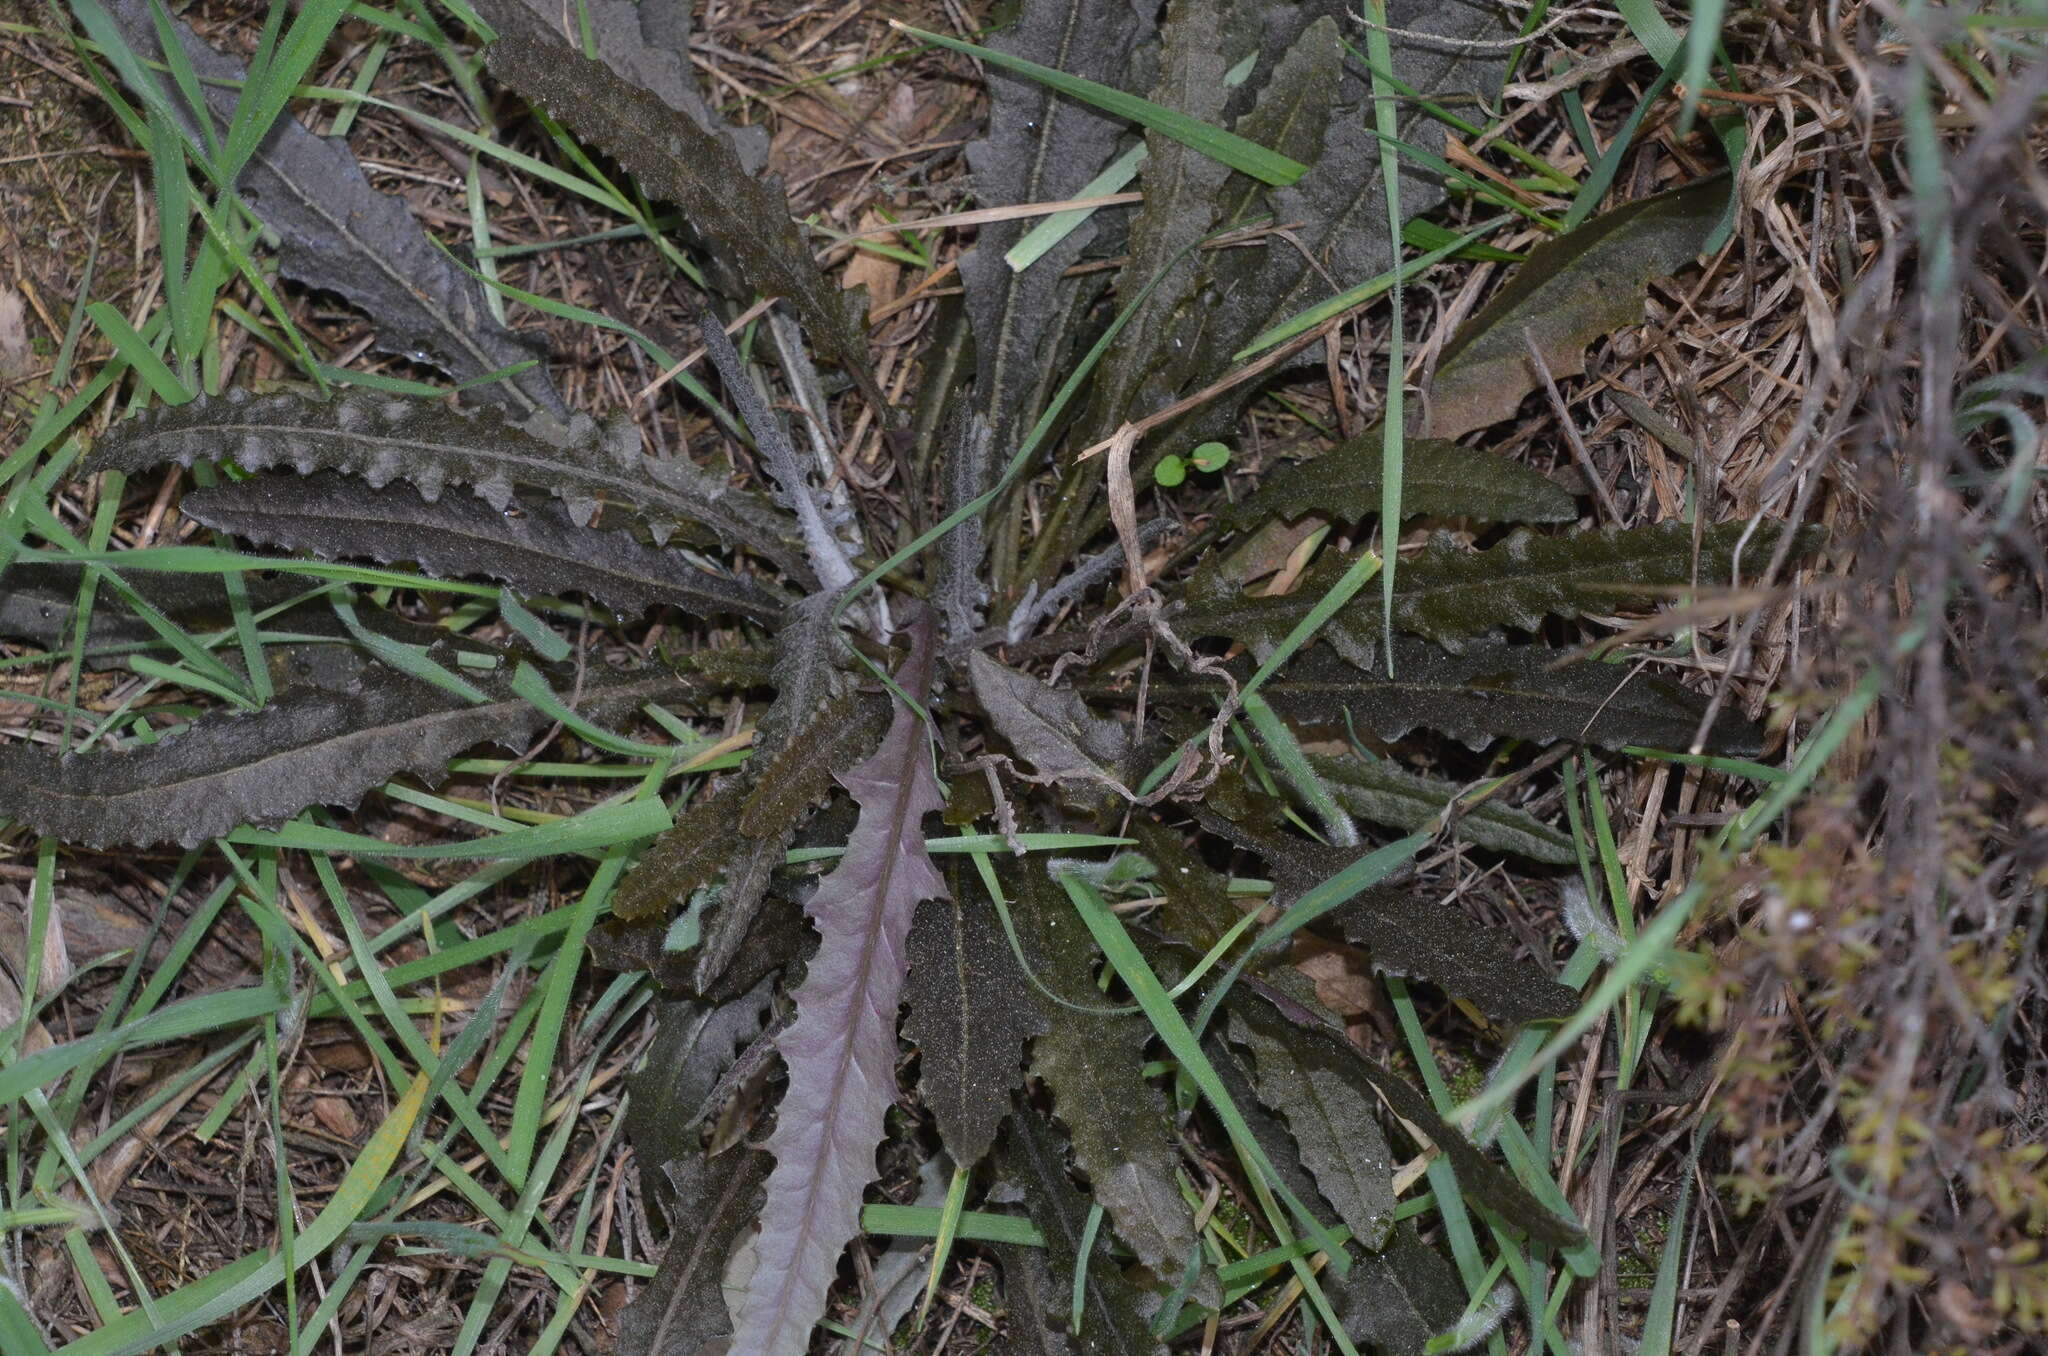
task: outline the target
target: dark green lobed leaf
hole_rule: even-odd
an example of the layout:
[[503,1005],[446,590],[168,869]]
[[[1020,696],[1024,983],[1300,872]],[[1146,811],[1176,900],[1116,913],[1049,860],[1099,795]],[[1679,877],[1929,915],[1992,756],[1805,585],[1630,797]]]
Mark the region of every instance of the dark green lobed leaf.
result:
[[[1652,600],[1689,587],[1724,587],[1739,576],[1754,577],[1768,560],[1784,526],[1767,521],[1750,533],[1748,524],[1734,521],[1706,528],[1695,552],[1692,526],[1678,521],[1624,529],[1608,529],[1550,538],[1521,529],[1488,551],[1475,552],[1436,544],[1402,566],[1395,604],[1395,626],[1461,650],[1463,641],[1504,624],[1532,630],[1545,616],[1574,617]],[[1819,546],[1820,528],[1800,532],[1801,552]]]
[[756,583],[703,569],[676,552],[643,546],[624,531],[593,531],[567,521],[556,504],[534,506],[517,519],[473,499],[443,496],[430,503],[402,485],[370,489],[328,472],[304,477],[264,475],[186,493],[181,511],[204,525],[258,542],[309,552],[323,558],[366,557],[382,563],[412,562],[436,577],[487,576],[530,594],[582,593],[609,606],[638,612],[664,603],[697,615],[738,614],[769,623],[780,619],[784,602]]
[[935,1118],[948,1153],[957,1166],[971,1167],[987,1152],[1010,1105],[1012,1090],[1021,1082],[1025,1042],[1046,1032],[1048,1024],[1015,962],[1003,931],[986,900],[969,901],[960,872],[950,872],[953,899],[921,903],[909,937],[910,962],[904,1034],[920,1051],[919,1090]]
[[734,781],[699,799],[675,817],[674,826],[657,837],[612,895],[613,915],[628,922],[665,917],[672,907],[721,875],[739,837],[739,823],[747,792],[745,785]]
[[[728,141],[674,111],[654,95],[623,80],[603,64],[584,60],[576,49],[535,24],[509,30],[486,50],[490,71],[581,137],[615,157],[652,197],[675,202],[693,228],[763,296],[788,299],[816,350],[856,379],[879,412],[890,408],[870,369],[859,298],[844,292],[818,269],[780,188],[748,173]],[[508,6],[489,3],[485,14],[508,14]]]
[[[1662,748],[1688,748],[1707,710],[1707,700],[1654,673],[1586,660],[1564,664],[1568,653],[1543,646],[1484,639],[1453,655],[1426,641],[1396,638],[1394,677],[1347,663],[1319,649],[1293,658],[1260,692],[1290,720],[1341,728],[1348,719],[1359,732],[1392,741],[1419,727],[1440,731],[1476,749],[1499,737],[1579,741],[1608,749],[1634,744]],[[1764,731],[1737,712],[1723,712],[1707,731],[1706,751],[1733,756],[1752,757],[1764,748]]]
[[1173,830],[1143,815],[1134,817],[1126,830],[1136,840],[1145,857],[1157,867],[1156,886],[1165,900],[1158,919],[1168,933],[1193,945],[1202,954],[1210,950],[1242,919],[1242,912],[1230,901],[1226,878],[1208,868]]
[[[90,847],[171,842],[190,847],[246,824],[275,825],[313,804],[354,805],[362,794],[404,772],[436,780],[451,757],[482,742],[519,746],[547,724],[550,718],[508,693],[476,705],[395,672],[371,669],[354,688],[343,691],[318,688],[289,689],[268,707],[249,713],[211,712],[157,744],[65,757],[20,743],[0,747],[0,813],[46,834]],[[592,695],[592,704],[629,707],[673,692],[676,680],[664,677],[619,681]]]
[[1534,249],[1492,301],[1458,331],[1440,357],[1428,394],[1428,434],[1450,438],[1512,416],[1525,395],[1541,384],[1528,353],[1532,340],[1554,379],[1585,371],[1585,347],[1607,333],[1642,321],[1645,290],[1649,280],[1673,273],[1694,260],[1725,213],[1730,181],[1720,176],[1620,207]]
[[671,926],[665,915],[630,921],[611,916],[598,922],[588,935],[592,958],[602,968],[620,972],[646,971],[665,994],[722,1003],[743,995],[759,982],[799,959],[815,939],[790,891],[772,888],[752,917],[732,963],[715,973],[708,973],[697,950],[669,951],[666,946]]
[[1382,1248],[1394,1224],[1393,1157],[1377,1122],[1375,1100],[1332,1067],[1326,1054],[1280,1024],[1263,1031],[1233,1013],[1229,1025],[1230,1039],[1249,1051],[1253,1060],[1252,1078],[1261,1102],[1285,1119],[1302,1160],[1354,1239],[1371,1252]]
[[1376,970],[1428,981],[1470,1001],[1489,1016],[1510,1024],[1561,1019],[1575,1010],[1578,1000],[1574,991],[1545,975],[1533,961],[1517,960],[1513,941],[1496,930],[1480,927],[1453,903],[1434,900],[1412,890],[1369,891],[1332,915],[1332,921],[1348,942],[1370,950]]
[[1257,977],[1246,977],[1226,1005],[1254,1026],[1285,1022],[1298,1029],[1328,1057],[1331,1067],[1363,1082],[1384,1099],[1394,1115],[1419,1129],[1450,1160],[1462,1190],[1491,1208],[1511,1225],[1539,1241],[1567,1248],[1583,1244],[1584,1235],[1577,1225],[1552,1213],[1512,1176],[1440,1117],[1425,1094],[1365,1055],[1342,1031],[1331,1026],[1325,1016]]
[[[1231,355],[1263,331],[1342,289],[1387,271],[1396,259],[1373,113],[1363,80],[1348,78],[1322,97],[1338,99],[1315,153],[1302,157],[1312,168],[1294,185],[1268,193],[1265,204],[1275,222],[1289,224],[1296,243],[1272,238],[1257,248],[1215,252],[1209,288],[1214,304],[1201,309],[1199,334],[1179,336],[1189,355],[1184,390],[1213,380],[1230,366]],[[1427,97],[1451,102],[1461,95],[1490,96],[1502,72],[1498,52],[1472,43],[1504,35],[1500,10],[1473,0],[1394,0],[1386,7],[1396,74]],[[1445,186],[1435,174],[1403,154],[1398,161],[1400,212],[1404,220],[1429,210],[1444,200]],[[1445,130],[1419,108],[1405,100],[1398,111],[1396,135],[1406,144],[1440,156]],[[1400,30],[1448,37],[1450,44],[1405,35]]]
[[1153,1031],[1140,1015],[1094,1015],[1107,1003],[1094,982],[1095,948],[1085,927],[1039,865],[1028,860],[1003,875],[1023,949],[1035,973],[1054,993],[1083,1012],[1041,1000],[1047,1029],[1033,1044],[1031,1067],[1052,1088],[1054,1109],[1069,1131],[1077,1161],[1117,1233],[1155,1277],[1175,1280],[1197,1244],[1191,1212],[1177,1184],[1178,1155],[1164,1095],[1143,1077],[1144,1048]]
[[720,1284],[732,1255],[748,1238],[773,1159],[758,1149],[739,1144],[717,1160],[708,1160],[700,1153],[666,1160],[660,1169],[673,1227],[661,1264],[638,1299],[620,1314],[620,1356],[699,1356],[706,1344],[728,1338],[733,1330]]
[[1369,1343],[1389,1356],[1423,1356],[1433,1350],[1431,1340],[1449,1331],[1463,1315],[1467,1302],[1466,1289],[1449,1263],[1436,1250],[1424,1244],[1413,1222],[1403,1222],[1391,1233],[1383,1250],[1362,1258],[1346,1277],[1325,1277],[1325,1285],[1347,1334],[1360,1344]]
[[695,999],[664,999],[657,1005],[655,1033],[640,1069],[627,1079],[629,1098],[623,1122],[639,1163],[646,1198],[656,1203],[671,1232],[688,1233],[693,1222],[688,1214],[675,1212],[662,1172],[671,1161],[703,1157],[699,1116],[739,1052],[760,1036],[772,1010],[770,986],[762,983],[740,998],[716,1004]]
[[[1763,568],[1783,530],[1780,525],[1728,523],[1706,529],[1695,553],[1692,528],[1680,521],[1626,529],[1607,529],[1559,537],[1541,537],[1521,529],[1490,550],[1471,551],[1440,541],[1402,564],[1395,593],[1394,622],[1397,629],[1428,637],[1455,652],[1504,625],[1533,630],[1548,615],[1569,618],[1642,604],[1688,588],[1725,587],[1733,577],[1738,545],[1745,577]],[[1247,596],[1214,575],[1198,570],[1190,586],[1185,628],[1195,634],[1236,638],[1262,654],[1278,644],[1336,583],[1350,563],[1339,554],[1327,552],[1308,568],[1294,592],[1278,597]],[[1358,666],[1372,666],[1380,627],[1378,599],[1363,592],[1329,621],[1317,635]],[[1802,553],[1819,547],[1822,530],[1802,529],[1796,545]]]
[[[1309,763],[1344,809],[1366,820],[1412,832],[1434,821],[1464,788],[1458,784],[1406,771],[1391,760],[1309,755]],[[1474,845],[1555,865],[1569,865],[1578,859],[1570,837],[1513,807],[1485,800],[1458,818],[1452,832]]]
[[[1011,270],[1003,257],[1030,226],[1028,220],[983,226],[974,248],[958,263],[976,351],[975,406],[986,418],[994,446],[1007,456],[1040,408],[1062,345],[1077,284],[1063,277],[1100,229],[1090,218],[1022,273]],[[1106,166],[1126,130],[1120,121],[1018,74],[989,69],[989,124],[987,137],[966,149],[976,197],[983,208],[1071,198]],[[1128,79],[1134,49],[1151,30],[1151,21],[1125,0],[1026,0],[1014,29],[990,36],[990,47],[1101,83],[1118,86]]]
[[1072,1276],[1063,1279],[1053,1276],[1044,1248],[1007,1245],[995,1249],[1001,1262],[1005,1311],[1001,1334],[991,1350],[1001,1356],[1073,1356],[1074,1345],[1067,1332],[1067,1316],[1071,1311]]
[[[309,287],[338,294],[373,318],[379,350],[431,363],[464,382],[546,355],[544,345],[506,329],[487,309],[483,287],[423,230],[402,198],[373,190],[346,142],[316,136],[287,112],[278,118],[237,181],[242,200],[277,237],[282,274]],[[214,132],[232,123],[248,75],[242,63],[211,48],[178,19],[146,0],[111,0],[106,8],[134,53],[153,61],[163,53],[157,23],[166,21],[201,81]],[[538,410],[563,419],[569,412],[539,364],[506,379],[473,388],[473,396],[506,404],[522,414]],[[204,153],[209,139],[184,101],[174,92],[168,98],[188,142]]]
[[[1044,1238],[1046,1262],[1055,1283],[1054,1294],[1075,1275],[1088,1212],[1087,1202],[1069,1181],[1062,1144],[1046,1119],[1027,1106],[1010,1116],[997,1158],[1004,1179],[1022,1190],[1028,1214]],[[1087,1261],[1087,1302],[1080,1334],[1071,1334],[1084,1356],[1153,1356],[1163,1348],[1151,1334],[1140,1308],[1142,1298],[1109,1257],[1100,1237]],[[1063,1327],[1067,1322],[1067,1311],[1054,1305],[1050,1317]]]
[[621,421],[602,430],[584,418],[566,432],[538,421],[514,425],[495,411],[457,411],[440,403],[349,391],[330,403],[285,390],[260,397],[236,387],[225,395],[147,412],[111,430],[95,447],[90,469],[135,473],[166,462],[233,461],[246,469],[288,468],[299,472],[334,471],[364,478],[376,489],[398,479],[412,483],[430,503],[449,485],[467,485],[496,511],[511,506],[520,487],[560,497],[574,522],[587,522],[604,501],[624,505],[647,519],[661,543],[680,524],[699,523],[724,541],[756,550],[801,581],[811,578],[802,553],[791,542],[793,525],[786,515],[679,458],[660,459],[642,455],[634,428]]
[[[1329,918],[1346,941],[1369,948],[1378,969],[1424,979],[1471,1000],[1497,1019],[1516,1023],[1566,1016],[1577,1004],[1572,991],[1547,978],[1534,963],[1517,960],[1513,943],[1500,933],[1480,927],[1453,906],[1424,898],[1411,886],[1382,884],[1363,892]],[[1263,859],[1276,884],[1270,907],[1283,911],[1307,891],[1339,873],[1370,850],[1333,848],[1288,834],[1279,827],[1277,800],[1251,794],[1240,777],[1219,780],[1206,804],[1195,812],[1206,828]]]
[[[1326,1267],[1318,1276],[1349,1336],[1370,1341],[1399,1356],[1421,1356],[1427,1337],[1446,1330],[1461,1314],[1467,1297],[1450,1266],[1436,1250],[1421,1242],[1413,1222],[1396,1223],[1378,1254],[1348,1246],[1352,1266],[1345,1277]],[[1219,1075],[1271,1160],[1299,1198],[1313,1202],[1317,1196],[1293,1143],[1255,1102],[1250,1076],[1222,1036],[1213,1033],[1204,1045]]]
[[[1402,508],[1410,516],[1463,517],[1485,522],[1572,522],[1578,515],[1572,496],[1545,476],[1507,458],[1437,439],[1410,439],[1405,442],[1402,472]],[[1381,508],[1384,451],[1378,427],[1340,442],[1316,457],[1270,471],[1255,492],[1223,511],[1224,522],[1242,531],[1271,516],[1291,521],[1312,513],[1352,523],[1378,515]]]
[[574,30],[584,18],[595,41],[597,58],[622,79],[649,92],[709,133],[728,141],[746,174],[758,175],[768,162],[769,137],[764,127],[739,127],[725,123],[700,95],[689,52],[694,4],[686,0],[646,3],[635,0],[581,0],[568,12],[545,0],[485,0],[476,8],[500,34],[513,31],[552,37]]
[[[0,574],[0,636],[52,649],[73,637],[76,605],[86,568],[56,563],[11,563]],[[121,577],[146,603],[186,629],[219,629],[233,624],[232,605],[220,576],[137,571]],[[160,635],[104,580],[97,589],[86,641],[88,649],[157,643]],[[251,610],[266,611],[321,587],[318,581],[245,576]],[[319,610],[331,617],[331,611],[321,604]]]
[[786,846],[797,820],[826,796],[836,774],[848,770],[873,750],[886,723],[886,703],[876,697],[850,691],[828,701],[808,721],[791,729],[777,747],[758,749],[750,762],[759,766],[744,804],[738,828],[751,839],[774,839]]
[[[1127,304],[1149,285],[1153,293],[1094,375],[1093,412],[1082,422],[1103,437],[1123,422],[1148,415],[1175,394],[1146,379],[1173,351],[1172,340],[1182,326],[1181,310],[1196,287],[1201,261],[1193,255],[1174,260],[1208,233],[1216,196],[1231,174],[1229,167],[1158,132],[1148,132],[1139,183],[1145,198],[1131,219],[1128,260],[1116,277],[1119,303]],[[1231,91],[1223,82],[1228,66],[1224,49],[1225,5],[1222,0],[1182,0],[1168,8],[1160,32],[1160,73],[1149,96],[1151,101],[1209,124],[1219,124]]]
[[[844,678],[836,663],[845,647],[832,612],[833,596],[821,591],[796,604],[778,637],[772,677],[778,695],[759,720],[738,825],[742,836],[727,839],[723,888],[695,961],[701,984],[711,983],[735,958],[754,925],[754,917],[807,812],[828,789],[830,776],[846,772],[876,745],[866,719],[837,719],[834,703],[843,692]],[[869,708],[856,705],[850,711],[856,717]],[[805,750],[816,756],[806,763]]]

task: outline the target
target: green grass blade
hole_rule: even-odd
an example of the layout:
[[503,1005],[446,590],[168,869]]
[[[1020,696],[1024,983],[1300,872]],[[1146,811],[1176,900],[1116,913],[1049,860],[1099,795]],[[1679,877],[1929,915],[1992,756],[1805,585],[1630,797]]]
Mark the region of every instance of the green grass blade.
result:
[[1232,356],[1232,362],[1241,362],[1306,333],[1390,290],[1398,290],[1401,284],[1485,237],[1506,222],[1507,217],[1495,217],[1417,257],[1305,310],[1259,335]]
[[106,302],[95,302],[87,308],[88,314],[120,356],[134,371],[156,397],[167,405],[182,405],[194,398],[194,393],[161,359],[150,344],[113,305]]
[[1112,115],[1125,118],[1272,186],[1289,186],[1307,172],[1308,166],[1229,132],[1146,100],[1009,54],[912,27],[892,20],[891,26],[923,41],[953,50],[1036,81]]
[[1678,1287],[1687,1233],[1687,1225],[1696,1168],[1710,1122],[1703,1120],[1695,1135],[1683,1169],[1646,1315],[1637,1356],[1671,1356],[1676,1336]]
[[[1395,676],[1392,619],[1400,534],[1404,448],[1404,384],[1402,272],[1394,270],[1388,334],[1388,387],[1384,394],[1383,419],[1381,534],[1385,559],[1382,577],[1384,660],[1388,677]],[[1372,80],[1375,125],[1379,138],[1381,174],[1386,197],[1389,237],[1397,251],[1401,230],[1397,149],[1398,105],[1388,83],[1376,72],[1393,70],[1385,0],[1369,0],[1373,22],[1367,30],[1368,51],[1375,71]]]
[[[1015,273],[1027,269],[1093,214],[1096,208],[1077,208],[1058,212],[1044,218],[1023,235],[1004,256],[1005,262]],[[1107,196],[1122,191],[1137,174],[1148,153],[1146,147],[1141,143],[1131,147],[1073,195],[1083,199]]]
[[[863,1206],[861,1218],[862,1232],[869,1235],[926,1238],[938,1238],[943,1222],[944,1209],[935,1207],[875,1204]],[[1032,1247],[1045,1247],[1043,1236],[1025,1217],[963,1210],[956,1221],[955,1237],[961,1241],[987,1242]]]
[[[1708,889],[1707,879],[1697,874],[1680,895],[1645,926],[1576,1013],[1561,1023],[1520,1075],[1499,1080],[1455,1110],[1456,1121],[1483,1116],[1510,1101],[1537,1069],[1565,1054],[1630,988],[1657,969]],[[1757,806],[1727,827],[1725,846],[1740,849],[1749,845],[1800,799],[1823,771],[1829,759],[1882,691],[1882,674],[1873,671],[1835,708],[1803,748],[1792,773]]]

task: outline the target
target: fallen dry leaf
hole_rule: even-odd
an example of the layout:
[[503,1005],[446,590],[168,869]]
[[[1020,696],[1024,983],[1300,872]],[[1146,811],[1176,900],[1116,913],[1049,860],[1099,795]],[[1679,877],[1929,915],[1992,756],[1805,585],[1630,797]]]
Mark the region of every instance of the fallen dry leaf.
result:
[[[895,260],[870,250],[856,249],[848,261],[842,275],[842,287],[849,290],[864,285],[868,288],[868,305],[870,317],[894,300],[900,292],[902,265]],[[887,220],[872,210],[863,213],[860,223],[861,231],[887,224]],[[873,244],[888,246],[900,246],[900,237],[892,233],[870,238]]]

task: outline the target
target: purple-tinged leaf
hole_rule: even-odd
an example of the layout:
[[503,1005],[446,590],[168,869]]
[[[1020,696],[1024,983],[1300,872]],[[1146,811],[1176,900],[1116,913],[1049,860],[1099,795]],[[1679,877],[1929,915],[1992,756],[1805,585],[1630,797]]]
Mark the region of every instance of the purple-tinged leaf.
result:
[[[755,1270],[735,1313],[734,1356],[804,1356],[813,1326],[823,1316],[841,1250],[858,1232],[862,1191],[875,1176],[875,1149],[883,1137],[885,1112],[894,1099],[897,1012],[909,961],[907,939],[918,902],[945,896],[944,884],[924,845],[921,820],[944,805],[931,762],[930,737],[918,713],[900,700],[879,751],[840,778],[861,809],[840,864],[821,883],[805,908],[823,938],[795,998],[798,1016],[780,1042],[790,1082],[767,1147],[778,1161],[769,1179]],[[934,627],[927,611],[914,620],[912,654],[896,678],[904,692],[922,694],[930,687]]]

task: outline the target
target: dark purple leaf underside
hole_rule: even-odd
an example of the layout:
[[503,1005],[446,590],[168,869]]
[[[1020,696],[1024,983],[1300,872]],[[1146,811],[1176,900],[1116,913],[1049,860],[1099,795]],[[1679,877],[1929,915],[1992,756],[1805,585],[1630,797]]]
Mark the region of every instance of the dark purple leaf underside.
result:
[[[767,1149],[776,1157],[761,1222],[757,1267],[737,1308],[732,1350],[751,1356],[803,1356],[814,1324],[823,1316],[840,1253],[858,1231],[862,1191],[875,1175],[875,1149],[883,1137],[885,1113],[895,1096],[897,1010],[909,961],[907,941],[917,903],[945,896],[945,887],[924,846],[922,819],[944,805],[932,767],[930,736],[918,715],[901,702],[877,754],[840,778],[861,809],[840,864],[821,882],[806,908],[823,939],[795,996],[797,1017],[779,1043],[790,1078]],[[931,617],[922,612],[914,624],[913,653],[896,678],[905,691],[921,696],[929,688],[933,646]]]

